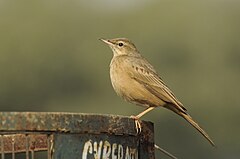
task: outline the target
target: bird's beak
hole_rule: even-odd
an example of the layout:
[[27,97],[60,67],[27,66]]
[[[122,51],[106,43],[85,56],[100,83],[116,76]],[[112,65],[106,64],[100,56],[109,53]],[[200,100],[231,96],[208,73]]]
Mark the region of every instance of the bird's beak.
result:
[[112,45],[114,44],[110,41],[111,40],[101,38],[98,40],[100,40],[107,44],[111,46]]

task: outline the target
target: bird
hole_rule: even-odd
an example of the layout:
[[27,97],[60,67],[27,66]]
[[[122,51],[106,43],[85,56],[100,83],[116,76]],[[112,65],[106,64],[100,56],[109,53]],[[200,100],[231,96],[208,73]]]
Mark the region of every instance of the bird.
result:
[[[135,45],[130,40],[126,38],[122,38],[106,39],[101,38],[100,40],[107,44],[111,49],[113,53],[112,59],[110,63],[110,77],[113,88],[117,94],[125,100],[131,103],[145,107],[145,110],[135,116],[130,117],[134,118],[137,122],[141,117],[155,108],[159,107],[163,107],[168,109],[172,111],[183,118],[188,122],[204,136],[209,142],[213,146],[215,146],[214,142],[209,136],[189,114],[186,109],[183,105],[176,97],[170,89],[164,82],[152,65],[142,56]],[[137,125],[141,127],[140,123],[138,121]]]

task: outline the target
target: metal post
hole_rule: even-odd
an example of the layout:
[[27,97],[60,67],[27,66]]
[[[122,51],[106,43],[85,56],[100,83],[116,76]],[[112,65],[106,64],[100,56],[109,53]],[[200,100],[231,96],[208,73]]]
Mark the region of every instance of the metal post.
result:
[[[154,146],[153,125],[152,123],[143,121],[141,122],[142,130],[140,134],[137,131],[135,127],[135,123],[133,119],[127,117],[112,115],[86,114],[72,113],[62,113],[16,112],[0,112],[0,120],[5,122],[0,122],[0,127],[1,155],[3,159],[5,153],[12,153],[13,158],[15,158],[15,153],[25,152],[26,156],[26,159],[29,159],[29,152],[31,152],[32,158],[36,157],[38,151],[45,151],[48,159],[67,159],[71,158],[78,159],[144,159],[154,159]],[[11,145],[11,149],[8,149],[9,139],[12,139]]]

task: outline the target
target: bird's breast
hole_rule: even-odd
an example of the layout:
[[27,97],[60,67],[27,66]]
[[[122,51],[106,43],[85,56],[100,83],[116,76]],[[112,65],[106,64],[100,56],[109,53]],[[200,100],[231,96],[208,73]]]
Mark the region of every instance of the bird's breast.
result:
[[161,105],[163,101],[161,101],[155,96],[146,89],[145,87],[130,76],[131,72],[128,71],[133,71],[131,66],[127,61],[127,59],[112,59],[110,66],[110,76],[112,85],[114,89],[117,94],[118,95],[128,101],[136,104],[145,106],[154,105],[154,106]]
[[110,77],[112,85],[114,89],[118,95],[125,98],[130,96],[131,92],[131,88],[130,85],[133,85],[134,82],[128,74],[128,68],[119,60],[115,60],[113,59],[110,66]]

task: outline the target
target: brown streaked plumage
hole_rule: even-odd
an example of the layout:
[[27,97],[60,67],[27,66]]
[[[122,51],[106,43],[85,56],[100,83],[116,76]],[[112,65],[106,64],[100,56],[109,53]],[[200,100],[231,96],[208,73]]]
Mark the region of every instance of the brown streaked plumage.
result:
[[117,94],[125,99],[125,100],[138,105],[145,106],[146,110],[134,117],[138,119],[148,112],[157,107],[161,106],[171,110],[182,117],[187,121],[195,128],[214,146],[214,142],[210,138],[206,132],[195,122],[187,112],[182,103],[177,99],[173,93],[158,75],[153,67],[145,58],[141,56],[139,52],[135,46],[132,42],[125,38],[118,38],[114,39],[109,39],[107,40],[103,39],[99,39],[109,45],[113,52],[113,57],[111,61],[110,68],[110,74],[111,80],[113,87]]

